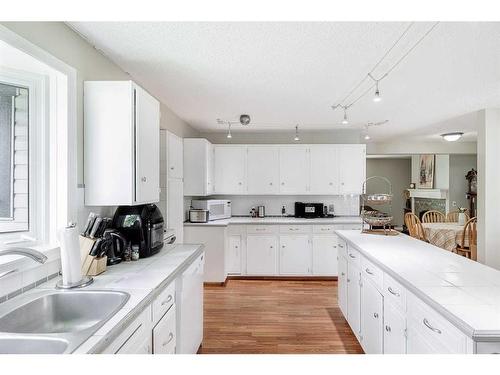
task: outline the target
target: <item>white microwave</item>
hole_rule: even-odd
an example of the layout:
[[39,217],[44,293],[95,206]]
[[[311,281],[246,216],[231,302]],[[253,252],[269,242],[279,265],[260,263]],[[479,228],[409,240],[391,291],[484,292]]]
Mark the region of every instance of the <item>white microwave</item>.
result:
[[208,200],[192,200],[192,207],[195,209],[201,209],[209,211],[209,221],[230,218],[231,216],[231,200],[216,200],[210,199]]

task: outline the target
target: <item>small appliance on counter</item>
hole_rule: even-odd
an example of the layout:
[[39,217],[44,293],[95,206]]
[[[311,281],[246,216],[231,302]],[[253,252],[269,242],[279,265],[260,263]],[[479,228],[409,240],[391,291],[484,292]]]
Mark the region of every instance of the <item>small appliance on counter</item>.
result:
[[197,209],[191,208],[189,211],[189,222],[194,223],[207,223],[209,220],[210,215],[209,210],[205,209]]
[[265,216],[265,206],[258,206],[257,211],[257,217],[260,218],[264,218]]
[[204,210],[208,211],[208,221],[218,220],[222,219],[226,219],[231,217],[231,200],[214,200],[210,199],[208,200],[192,200],[191,206],[195,209]]
[[311,203],[295,202],[295,218],[320,218],[324,217],[324,207],[322,203]]
[[146,205],[128,206],[119,206],[114,214],[112,227],[121,233],[129,242],[131,247],[136,245],[139,246],[139,254],[140,258],[148,257],[157,253],[161,250],[164,244],[164,221],[161,213],[158,207],[154,204],[144,204]]

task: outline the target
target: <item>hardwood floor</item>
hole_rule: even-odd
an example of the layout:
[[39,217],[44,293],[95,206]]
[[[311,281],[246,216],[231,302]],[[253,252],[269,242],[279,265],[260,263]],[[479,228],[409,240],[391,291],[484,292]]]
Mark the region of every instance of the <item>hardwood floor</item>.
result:
[[340,354],[351,353],[364,353],[337,305],[337,281],[294,281],[272,280],[229,280],[225,287],[205,286],[204,331],[204,338],[200,353],[278,353],[282,354],[287,353],[336,353]]

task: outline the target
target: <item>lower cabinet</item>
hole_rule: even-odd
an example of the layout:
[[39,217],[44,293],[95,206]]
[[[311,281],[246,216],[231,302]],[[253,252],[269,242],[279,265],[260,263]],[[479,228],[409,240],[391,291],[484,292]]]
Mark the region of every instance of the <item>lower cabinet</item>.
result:
[[176,354],[176,320],[175,305],[172,305],[168,311],[160,320],[157,324],[153,329],[153,350],[155,354]]
[[406,339],[407,333],[406,322],[406,318],[403,312],[392,303],[387,301],[384,297],[384,323],[383,340],[384,354],[406,354]]
[[360,332],[361,344],[366,354],[383,354],[383,321],[384,317],[383,312],[383,296],[373,284],[372,282],[363,277],[361,284],[361,304],[360,308],[361,322]]
[[312,256],[313,262],[312,271],[313,275],[322,276],[338,276],[337,270],[338,244],[338,237],[334,235],[314,235],[312,239]]
[[347,261],[345,257],[339,255],[338,260],[338,301],[339,306],[343,314],[347,317],[348,310],[347,309],[347,272],[348,267],[347,265]]
[[247,274],[252,275],[275,275],[277,272],[277,237],[270,235],[247,235]]
[[347,319],[350,326],[353,332],[359,340],[360,330],[360,300],[361,296],[360,279],[360,273],[359,268],[352,263],[348,261],[347,270]]
[[230,235],[228,238],[228,246],[226,256],[226,261],[227,273],[230,275],[237,275],[241,274],[241,249],[242,245],[241,236],[237,235]]
[[417,330],[410,325],[407,332],[407,354],[434,354],[439,352],[434,348],[419,334]]
[[306,275],[311,273],[311,261],[312,261],[310,241],[308,235],[280,235],[280,252],[279,267],[281,275]]

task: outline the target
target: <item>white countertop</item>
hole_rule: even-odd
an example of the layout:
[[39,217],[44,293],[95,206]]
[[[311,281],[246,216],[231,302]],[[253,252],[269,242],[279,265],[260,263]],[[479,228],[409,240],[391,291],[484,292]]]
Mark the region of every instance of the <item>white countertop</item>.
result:
[[[82,290],[117,290],[129,293],[130,297],[126,304],[120,310],[86,341],[72,353],[78,354],[99,352],[109,345],[122,331],[124,327],[139,315],[165,287],[190,265],[203,250],[203,245],[194,245],[174,244],[166,246],[157,254],[150,257],[131,262],[123,262],[117,265],[111,266],[102,274],[94,277],[94,282]],[[54,289],[59,278],[55,278],[24,294],[35,293],[41,289]]]
[[336,232],[339,236],[349,242],[367,258],[402,284],[411,292],[442,314],[452,323],[470,337],[477,341],[500,341],[500,271],[445,250],[402,234],[395,236],[387,236],[363,234],[358,231],[341,230]]
[[361,217],[357,216],[332,217],[328,218],[313,218],[309,219],[290,217],[268,217],[262,218],[242,217],[234,216],[229,219],[225,219],[210,221],[207,223],[195,223],[185,222],[183,226],[223,226],[234,225],[257,224],[267,224],[271,225],[282,224],[299,224],[303,225],[312,224],[320,225],[341,224],[358,224],[362,223]]

